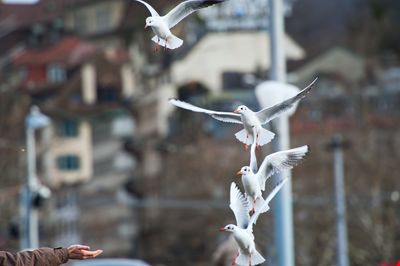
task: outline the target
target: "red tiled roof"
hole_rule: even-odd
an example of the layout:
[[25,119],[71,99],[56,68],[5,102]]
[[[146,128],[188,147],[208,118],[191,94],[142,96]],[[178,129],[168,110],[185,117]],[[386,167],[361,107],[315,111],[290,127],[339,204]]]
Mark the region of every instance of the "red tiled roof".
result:
[[0,2],[0,27],[6,27],[12,29],[12,30],[27,26],[33,23],[48,21],[50,21],[60,16],[64,10],[68,0],[42,0],[37,3],[29,5],[27,4],[5,4]]
[[50,47],[34,49],[30,49],[24,50],[17,54],[13,59],[14,64],[19,65],[38,65],[43,64],[56,63],[64,65],[73,65],[78,63],[97,52],[96,46],[90,43],[81,40],[75,37],[66,37],[62,39],[57,43]]

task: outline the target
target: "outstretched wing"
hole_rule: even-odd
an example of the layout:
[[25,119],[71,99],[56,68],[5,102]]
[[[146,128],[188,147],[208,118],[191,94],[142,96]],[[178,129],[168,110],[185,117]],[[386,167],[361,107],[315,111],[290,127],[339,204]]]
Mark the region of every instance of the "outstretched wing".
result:
[[[257,144],[256,145],[257,139],[258,138],[253,138],[254,140],[252,146],[251,144],[250,155],[250,167],[253,172],[253,173],[257,173],[258,169],[256,153],[255,151]],[[255,134],[254,135],[255,137]]]
[[270,208],[269,204],[270,202],[283,186],[286,182],[288,179],[289,178],[284,178],[276,185],[264,201],[264,202],[258,210],[251,216],[247,229],[248,231],[252,232],[253,228],[253,224],[257,224],[256,223],[260,215],[261,214],[267,212]]
[[217,120],[224,122],[231,123],[243,124],[242,121],[235,118],[229,117],[225,117],[217,115],[212,115],[210,116]]
[[150,5],[144,1],[140,0],[134,0],[137,1],[145,5],[150,12],[152,16],[157,17],[155,16],[159,16],[158,12]]
[[175,27],[174,26],[187,16],[196,11],[202,8],[203,8],[216,4],[223,2],[225,0],[190,0],[183,2],[178,5],[174,8],[167,14],[165,16],[167,22],[169,27],[170,28]]
[[284,101],[271,107],[268,107],[256,112],[256,115],[262,124],[265,124],[270,121],[277,117],[292,107],[300,100],[306,96],[309,93],[317,79],[316,77],[306,88],[305,88],[296,95],[295,96]]
[[236,221],[237,225],[241,228],[247,228],[249,223],[250,218],[249,215],[248,211],[250,208],[249,202],[248,202],[246,197],[241,193],[239,189],[234,182],[231,183],[230,194],[230,205],[229,205],[234,214]]
[[238,119],[240,119],[240,115],[232,112],[220,112],[206,109],[198,107],[186,102],[176,99],[172,98],[168,101],[172,104],[180,108],[188,110],[195,112],[205,113],[220,121],[232,123],[237,123],[242,124],[241,120]]
[[258,173],[259,183],[262,190],[265,190],[265,183],[267,179],[275,173],[284,170],[290,169],[297,165],[304,157],[308,153],[309,149],[308,144],[300,147],[288,150],[276,152],[265,157],[265,158],[261,165]]

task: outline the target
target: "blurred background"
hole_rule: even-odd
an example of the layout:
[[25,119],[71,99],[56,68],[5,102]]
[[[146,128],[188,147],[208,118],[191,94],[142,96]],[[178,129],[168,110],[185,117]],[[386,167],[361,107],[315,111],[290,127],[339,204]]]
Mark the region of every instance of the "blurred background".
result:
[[[205,115],[179,110],[167,103],[170,96],[210,109],[232,111],[240,102],[256,110],[260,107],[254,92],[255,86],[269,77],[270,69],[268,4],[266,0],[233,0],[191,15],[172,30],[184,41],[183,47],[173,51],[155,50],[151,30],[143,29],[148,12],[142,4],[131,0],[41,0],[30,4],[2,2],[0,9],[0,250],[17,251],[26,247],[26,208],[38,215],[39,246],[65,246],[79,242],[105,251],[103,257],[139,258],[153,265],[229,265],[235,251],[226,234],[219,233],[217,229],[235,220],[229,208],[229,184],[233,181],[240,183],[234,174],[249,161],[249,155],[232,135],[241,128],[221,123]],[[305,161],[293,170],[293,215],[296,265],[336,265],[336,228],[333,153],[328,147],[335,135],[340,134],[344,140],[344,185],[346,193],[348,254],[350,265],[387,265],[400,259],[400,184],[396,166],[400,161],[400,0],[291,0],[285,2],[286,33],[284,37],[288,82],[302,88],[318,76],[317,86],[302,100],[290,121],[291,147],[309,144],[311,151]],[[275,252],[273,216],[272,212],[261,217],[256,227],[256,245],[272,266]],[[181,1],[148,1],[163,14]],[[27,200],[25,189],[27,182],[37,177],[41,185],[34,184],[33,200]],[[51,119],[40,125],[29,124],[34,113]],[[270,144],[259,151],[260,157],[271,152]]]

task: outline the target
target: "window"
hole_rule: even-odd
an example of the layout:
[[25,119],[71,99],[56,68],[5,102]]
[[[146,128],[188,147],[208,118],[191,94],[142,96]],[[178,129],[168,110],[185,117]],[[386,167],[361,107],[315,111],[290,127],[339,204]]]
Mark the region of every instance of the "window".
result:
[[69,120],[64,120],[58,124],[57,132],[59,136],[64,137],[74,137],[78,136],[79,125],[77,121]]
[[100,7],[96,12],[96,26],[98,31],[100,32],[105,31],[110,29],[112,25],[111,24],[111,14],[109,9],[105,7]]
[[117,100],[118,100],[118,93],[117,89],[110,87],[100,87],[100,85],[97,89],[97,98],[98,102],[113,102]]
[[76,170],[80,168],[80,159],[78,156],[74,155],[62,155],[64,156],[59,156],[57,159],[57,167],[58,169],[67,171]]
[[75,18],[75,30],[76,30],[80,33],[87,33],[88,31],[88,20],[85,14],[77,14]]
[[53,65],[49,65],[47,69],[47,80],[50,82],[57,83],[64,82],[66,79],[66,74],[64,69],[61,65],[55,64],[51,64]]

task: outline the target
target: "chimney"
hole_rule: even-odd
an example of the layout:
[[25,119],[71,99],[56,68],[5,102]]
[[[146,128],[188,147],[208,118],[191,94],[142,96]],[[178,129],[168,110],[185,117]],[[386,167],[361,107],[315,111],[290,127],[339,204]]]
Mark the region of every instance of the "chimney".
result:
[[83,66],[81,71],[82,79],[82,89],[83,101],[87,104],[91,104],[95,103],[96,99],[96,71],[95,67],[91,64],[88,63]]

